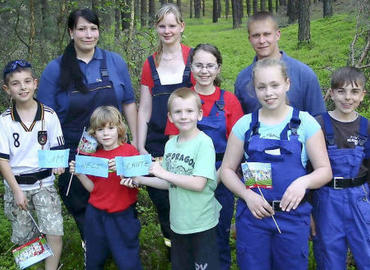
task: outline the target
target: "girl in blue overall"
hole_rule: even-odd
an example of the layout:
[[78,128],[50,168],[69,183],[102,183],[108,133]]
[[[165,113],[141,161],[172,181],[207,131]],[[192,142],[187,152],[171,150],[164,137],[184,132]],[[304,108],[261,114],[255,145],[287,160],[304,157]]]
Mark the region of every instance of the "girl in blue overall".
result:
[[[255,88],[255,93],[262,107],[253,113],[243,116],[233,127],[227,146],[221,169],[221,178],[224,184],[235,194],[239,197],[236,214],[237,250],[237,261],[240,269],[266,270],[271,269],[308,269],[308,249],[309,227],[311,207],[307,201],[305,195],[308,189],[317,188],[329,181],[332,176],[323,135],[319,125],[307,112],[301,112],[286,104],[286,95],[290,85],[284,63],[276,59],[264,59],[257,62],[253,71],[253,80]],[[237,175],[238,167],[242,161],[243,157],[249,162],[257,162],[264,166],[271,165],[272,189],[261,189],[262,197],[258,190],[247,188]],[[313,171],[308,175],[305,168],[308,157],[312,163]],[[280,229],[280,234],[271,216],[273,215]]]
[[[111,105],[124,112],[133,138],[132,143],[136,144],[136,121],[137,117],[134,93],[126,64],[119,55],[96,47],[99,37],[99,20],[96,14],[88,8],[72,11],[68,20],[68,25],[71,41],[65,50],[63,55],[50,62],[43,72],[41,78],[37,96],[40,101],[53,108],[57,113],[60,119],[65,141],[65,147],[70,149],[70,160],[74,160],[81,135],[84,127],[88,128],[91,114],[98,107],[104,105]],[[74,176],[68,197],[66,193],[71,173],[67,172],[59,177],[58,181],[60,194],[68,210],[72,214],[83,238],[84,218],[89,194],[83,187],[78,179]]]
[[334,110],[317,117],[324,131],[331,165],[333,173],[333,179],[325,186],[314,192],[313,201],[313,215],[315,223],[314,250],[317,265],[320,270],[328,269],[345,270],[346,266],[347,251],[349,246],[355,260],[357,269],[361,270],[370,269],[370,210],[369,173],[370,141],[369,143],[370,126],[367,119],[361,116],[355,111],[365,96],[365,77],[361,71],[352,67],[343,67],[334,72],[332,76],[330,94],[335,106]]
[[[157,12],[155,18],[155,25],[159,39],[159,46],[158,51],[148,58],[144,64],[142,71],[140,103],[138,113],[138,149],[141,154],[150,154],[155,158],[159,159],[163,156],[165,144],[169,138],[164,133],[167,117],[167,102],[170,94],[175,90],[181,87],[192,87],[189,56],[191,49],[181,43],[181,36],[184,30],[185,25],[178,7],[174,4],[165,4]],[[148,187],[147,190],[151,199],[156,207],[161,228],[166,246],[170,248],[169,206],[168,191]]]
[[[199,95],[202,101],[203,118],[198,123],[198,128],[211,137],[216,151],[216,170],[220,168],[222,159],[226,148],[227,140],[233,126],[236,122],[243,114],[241,106],[235,95],[230,92],[220,89],[220,79],[217,77],[221,70],[222,60],[221,54],[215,46],[208,44],[200,44],[195,47],[190,56],[191,64],[191,70],[196,82],[194,89]],[[222,206],[220,214],[219,223],[217,227],[217,240],[219,249],[221,269],[230,269],[231,263],[230,247],[229,242],[231,222],[234,210],[234,195],[221,183],[219,183],[215,192],[216,198]],[[178,130],[174,124],[168,122],[166,128],[165,134],[170,135],[174,135],[178,134]]]

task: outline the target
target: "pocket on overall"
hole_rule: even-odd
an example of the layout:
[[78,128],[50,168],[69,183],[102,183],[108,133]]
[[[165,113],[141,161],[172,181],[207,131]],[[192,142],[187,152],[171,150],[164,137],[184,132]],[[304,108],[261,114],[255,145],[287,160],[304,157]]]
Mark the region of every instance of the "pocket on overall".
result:
[[361,218],[365,224],[367,232],[368,240],[369,242],[370,240],[370,198],[369,193],[365,193],[364,195],[357,199],[357,207]]

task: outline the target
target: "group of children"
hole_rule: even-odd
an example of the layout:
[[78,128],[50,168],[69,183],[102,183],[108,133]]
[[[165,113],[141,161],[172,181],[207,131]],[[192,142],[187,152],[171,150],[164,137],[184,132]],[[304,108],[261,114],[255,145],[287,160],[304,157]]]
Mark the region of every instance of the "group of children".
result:
[[[330,94],[335,106],[334,110],[315,118],[306,112],[301,112],[287,104],[286,97],[290,84],[284,65],[281,61],[267,58],[257,62],[253,71],[254,94],[263,107],[253,113],[242,116],[241,109],[232,105],[233,97],[213,84],[221,68],[217,47],[203,44],[196,47],[191,56],[191,67],[196,83],[194,89],[183,87],[176,90],[169,96],[167,132],[173,136],[166,144],[162,162],[153,162],[149,171],[151,175],[127,178],[116,176],[114,157],[138,155],[138,151],[126,141],[126,128],[118,110],[110,106],[99,107],[92,113],[88,132],[98,140],[99,148],[92,156],[109,158],[109,178],[76,174],[83,185],[90,193],[89,204],[85,215],[86,269],[102,269],[107,256],[111,253],[119,269],[141,269],[138,240],[140,227],[135,208],[139,184],[169,190],[171,237],[171,260],[173,269],[220,269],[217,229],[221,206],[215,196],[215,191],[220,181],[239,198],[236,211],[237,259],[240,269],[307,269],[311,206],[308,197],[309,189],[318,189],[313,192],[314,250],[319,269],[344,269],[348,245],[353,253],[358,269],[370,269],[370,198],[369,194],[370,124],[355,111],[365,96],[365,77],[358,69],[350,67],[341,68],[333,73]],[[40,229],[53,249],[54,255],[46,259],[45,269],[57,269],[62,247],[63,226],[60,201],[53,184],[55,174],[60,174],[65,168],[49,170],[39,169],[37,162],[37,151],[41,149],[57,149],[63,147],[63,137],[58,119],[54,111],[33,98],[37,83],[29,63],[23,60],[9,62],[3,71],[4,89],[11,97],[12,105],[0,116],[0,169],[5,181],[5,213],[12,223],[14,243],[22,244],[33,238],[36,230],[25,210],[35,210]],[[240,179],[240,162],[260,162],[271,166],[272,189],[248,189]],[[70,172],[75,173],[75,162],[71,161]],[[207,97],[216,92],[218,96],[207,101]],[[308,160],[313,169],[307,173]]]

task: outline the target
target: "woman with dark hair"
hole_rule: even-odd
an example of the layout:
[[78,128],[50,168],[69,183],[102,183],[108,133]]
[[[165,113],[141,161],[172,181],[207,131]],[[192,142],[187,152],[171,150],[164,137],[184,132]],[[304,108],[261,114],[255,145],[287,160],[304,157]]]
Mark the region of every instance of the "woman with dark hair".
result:
[[[115,53],[101,49],[96,46],[99,39],[99,20],[96,14],[88,8],[76,10],[70,13],[68,20],[68,28],[71,40],[62,55],[50,62],[42,73],[37,97],[40,101],[54,109],[59,117],[64,135],[66,148],[70,148],[70,160],[74,158],[83,129],[88,127],[90,116],[97,107],[104,105],[111,105],[123,112],[132,135],[132,144],[136,147],[136,135],[137,113],[133,88],[127,66],[121,56]],[[74,177],[67,197],[66,193],[70,177],[70,173],[68,171],[59,177],[59,191],[68,211],[72,214],[83,238],[83,228],[85,211],[89,194],[83,187],[78,179]]]

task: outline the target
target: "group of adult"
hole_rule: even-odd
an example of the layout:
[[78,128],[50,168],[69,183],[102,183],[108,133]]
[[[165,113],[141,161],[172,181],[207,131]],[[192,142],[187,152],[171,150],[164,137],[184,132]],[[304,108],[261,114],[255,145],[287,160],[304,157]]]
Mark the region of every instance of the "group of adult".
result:
[[[214,104],[222,97],[220,87],[202,88],[202,80],[207,80],[206,76],[194,79],[194,69],[209,71],[211,66],[192,67],[192,49],[180,43],[185,24],[179,10],[175,4],[166,4],[160,8],[155,17],[155,27],[158,34],[159,44],[157,51],[145,61],[142,70],[139,108],[136,107],[134,91],[127,66],[120,55],[97,47],[99,39],[99,20],[96,14],[89,9],[81,9],[71,12],[68,21],[68,28],[71,39],[63,54],[49,63],[41,76],[37,99],[54,109],[59,116],[65,140],[66,147],[70,149],[70,159],[74,159],[83,128],[88,126],[90,117],[95,108],[102,105],[115,105],[124,115],[131,133],[131,143],[143,154],[151,154],[153,158],[162,158],[164,151],[164,147],[170,133],[165,133],[167,122],[167,101],[171,92],[180,87],[191,87],[206,99],[209,95],[215,98]],[[235,94],[240,103],[236,102],[236,105],[225,104],[225,115],[220,114],[224,119],[234,114],[235,122],[243,113],[250,113],[258,108],[258,102],[248,89],[252,86],[252,70],[257,60],[268,58],[281,59],[286,65],[290,80],[289,101],[292,106],[314,115],[325,112],[325,106],[318,80],[313,71],[306,65],[290,57],[279,49],[278,43],[281,33],[274,17],[265,11],[251,16],[248,21],[249,40],[256,54],[251,65],[240,72],[235,83]],[[216,197],[223,206],[218,227],[218,240],[221,269],[230,269],[231,263],[229,240],[230,228],[234,205],[233,195],[221,182],[216,191]],[[60,194],[68,210],[74,218],[83,239],[84,216],[89,194],[74,176],[68,197],[66,193],[71,174],[67,171],[59,177],[58,183]],[[166,245],[170,246],[171,231],[169,221],[169,207],[168,192],[147,187],[148,193],[157,210],[162,232],[164,236]],[[215,148],[221,160],[227,144]],[[222,60],[217,59],[217,75],[220,71]],[[231,128],[221,129],[226,139]],[[227,92],[228,100],[235,100],[232,93]],[[216,121],[219,114],[215,114],[210,121]],[[211,114],[212,105],[208,110]]]

